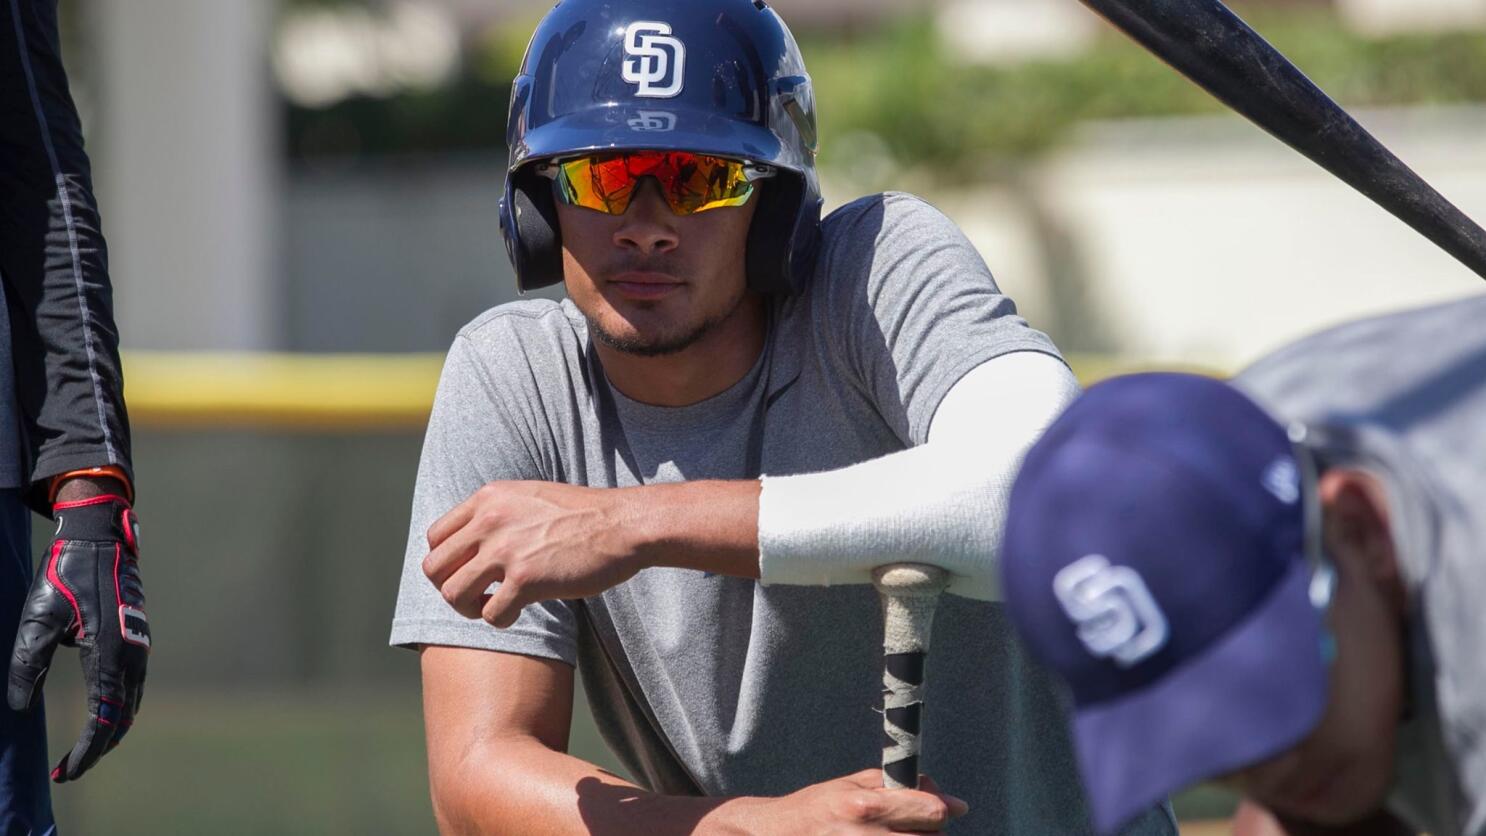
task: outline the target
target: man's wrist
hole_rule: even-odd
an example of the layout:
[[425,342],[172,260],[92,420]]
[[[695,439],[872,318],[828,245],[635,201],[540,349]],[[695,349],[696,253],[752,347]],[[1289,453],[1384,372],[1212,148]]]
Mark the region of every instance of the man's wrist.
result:
[[693,833],[697,836],[747,836],[757,832],[760,818],[764,815],[767,804],[774,799],[754,797],[734,797],[726,800],[714,807],[699,821]]
[[758,499],[760,488],[758,480],[702,481],[644,486],[621,491],[628,506],[625,512],[633,538],[632,551],[640,568],[669,567],[694,569],[717,574],[753,578],[758,578]]
[[111,476],[72,476],[62,479],[59,483],[54,494],[54,503],[73,502],[85,500],[100,496],[111,494],[126,498],[128,494],[126,485],[120,480]]
[[615,530],[625,539],[621,550],[626,559],[637,571],[664,565],[664,544],[669,534],[669,525],[665,518],[665,509],[658,506],[668,500],[666,493],[656,490],[656,486],[638,486],[622,489],[601,489],[617,504],[613,515]]

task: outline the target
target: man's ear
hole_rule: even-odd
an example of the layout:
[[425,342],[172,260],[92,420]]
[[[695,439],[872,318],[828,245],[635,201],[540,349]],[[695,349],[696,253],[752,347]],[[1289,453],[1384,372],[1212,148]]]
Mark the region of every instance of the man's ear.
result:
[[1361,469],[1337,468],[1321,474],[1318,487],[1323,512],[1325,545],[1328,553],[1337,561],[1342,572],[1359,572],[1384,591],[1390,601],[1403,612],[1405,598],[1385,488],[1377,477]]

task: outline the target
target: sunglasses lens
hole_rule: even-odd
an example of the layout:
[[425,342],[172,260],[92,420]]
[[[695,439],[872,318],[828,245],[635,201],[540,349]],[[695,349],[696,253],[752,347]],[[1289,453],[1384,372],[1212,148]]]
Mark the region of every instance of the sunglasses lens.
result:
[[637,180],[628,173],[623,157],[585,157],[566,161],[559,165],[557,183],[559,193],[565,203],[615,215],[623,214],[627,209]]
[[717,157],[689,154],[667,155],[671,176],[668,182],[660,177],[667,201],[675,212],[684,215],[722,207],[742,205],[751,196],[753,188],[746,176],[746,169],[741,162]]
[[652,176],[659,184],[664,198],[675,214],[686,215],[717,208],[744,205],[754,192],[746,166],[740,161],[686,152],[639,152],[578,158],[559,163],[557,180],[560,197],[568,204],[616,215],[624,213],[640,180]]

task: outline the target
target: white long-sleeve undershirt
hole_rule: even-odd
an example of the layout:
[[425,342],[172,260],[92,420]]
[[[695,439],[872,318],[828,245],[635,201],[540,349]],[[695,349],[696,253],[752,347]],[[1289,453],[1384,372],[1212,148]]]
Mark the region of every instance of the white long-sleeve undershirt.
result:
[[951,572],[950,592],[990,601],[1000,598],[998,558],[1008,496],[1022,459],[1033,443],[1080,391],[1076,380],[1063,361],[1044,353],[1025,351],[998,356],[971,370],[946,393],[932,419],[926,444],[833,471],[778,477],[763,476],[759,516],[760,570],[764,584],[829,585],[871,582],[871,570],[881,564],[909,561],[937,565]]

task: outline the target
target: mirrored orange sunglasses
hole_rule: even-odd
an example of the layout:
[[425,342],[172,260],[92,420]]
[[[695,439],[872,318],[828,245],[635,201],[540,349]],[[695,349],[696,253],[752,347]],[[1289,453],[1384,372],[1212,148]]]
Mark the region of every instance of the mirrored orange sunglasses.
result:
[[747,161],[679,151],[642,151],[636,152],[601,153],[548,161],[537,166],[537,173],[554,181],[559,198],[565,203],[613,215],[624,215],[641,178],[654,177],[668,205],[676,215],[684,216],[723,207],[742,206],[753,195],[755,182],[775,175],[776,168]]

